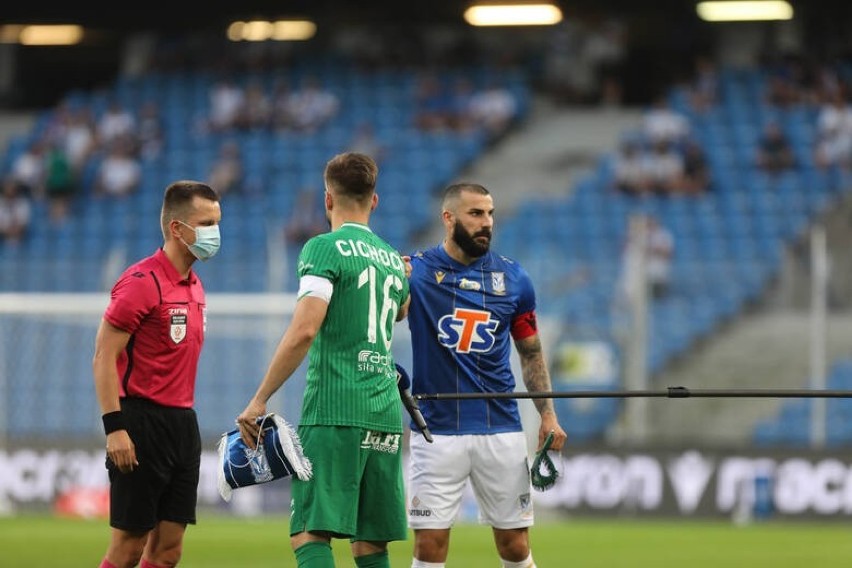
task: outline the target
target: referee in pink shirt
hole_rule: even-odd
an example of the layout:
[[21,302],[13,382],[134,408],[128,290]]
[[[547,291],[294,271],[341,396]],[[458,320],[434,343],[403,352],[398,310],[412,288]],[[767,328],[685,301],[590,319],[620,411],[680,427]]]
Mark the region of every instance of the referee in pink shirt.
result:
[[206,260],[217,253],[220,243],[219,224],[221,217],[219,197],[209,185],[194,181],[177,181],[166,187],[160,221],[165,243],[157,251],[127,268],[114,285],[96,337],[93,364],[94,381],[106,436],[106,465],[110,482],[110,542],[99,568],[129,568],[141,563],[142,568],[172,567],[179,563],[186,524],[195,524],[201,441],[196,414],[193,409],[197,367],[206,328],[206,301],[202,283],[191,267],[197,259]]

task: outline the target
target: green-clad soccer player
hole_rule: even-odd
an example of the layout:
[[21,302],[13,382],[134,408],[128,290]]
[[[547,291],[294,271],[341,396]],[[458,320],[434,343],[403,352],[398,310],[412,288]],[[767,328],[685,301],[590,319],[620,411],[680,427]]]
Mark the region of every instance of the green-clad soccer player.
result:
[[368,221],[379,200],[375,192],[378,169],[373,159],[361,153],[343,153],[332,158],[325,167],[325,208],[332,230],[310,239],[303,247],[298,264],[300,281],[296,308],[259,388],[237,421],[244,442],[253,447],[258,431],[255,418],[266,413],[266,403],[309,354],[306,389],[298,432],[305,452],[313,466],[313,476],[308,482],[292,478],[291,542],[299,568],[334,568],[331,538],[349,538],[358,568],[389,568],[387,542],[407,539],[404,484],[402,473],[402,414],[391,347],[395,323],[408,314],[409,292],[405,262],[395,250],[369,229]]

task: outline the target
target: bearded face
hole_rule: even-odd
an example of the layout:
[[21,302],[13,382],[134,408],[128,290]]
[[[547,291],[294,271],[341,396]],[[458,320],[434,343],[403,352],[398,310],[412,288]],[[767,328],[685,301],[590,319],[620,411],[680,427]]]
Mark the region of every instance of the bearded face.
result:
[[474,233],[467,231],[459,220],[456,220],[453,227],[452,239],[465,254],[472,258],[478,258],[486,254],[489,250],[492,235],[491,228],[483,228]]

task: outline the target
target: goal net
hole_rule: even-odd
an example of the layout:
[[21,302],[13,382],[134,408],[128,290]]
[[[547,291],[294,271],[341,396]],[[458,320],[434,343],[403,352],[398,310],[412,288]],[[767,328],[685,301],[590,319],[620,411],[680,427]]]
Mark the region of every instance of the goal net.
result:
[[[109,293],[79,294],[28,294],[0,293],[0,429],[3,445],[57,445],[101,439],[103,435],[92,375],[92,361],[96,331],[109,298]],[[208,328],[199,366],[196,393],[196,404],[203,438],[208,439],[220,435],[244,407],[259,383],[281,336],[289,321],[295,302],[293,294],[208,294]],[[298,420],[305,371],[301,368],[270,403],[280,402],[281,408],[273,408],[294,422]]]

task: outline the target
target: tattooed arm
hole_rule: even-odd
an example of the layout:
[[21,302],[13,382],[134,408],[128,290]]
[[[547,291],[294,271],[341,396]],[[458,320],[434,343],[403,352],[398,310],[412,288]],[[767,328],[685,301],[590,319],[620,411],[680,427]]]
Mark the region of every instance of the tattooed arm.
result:
[[[528,392],[532,393],[552,391],[552,386],[539,335],[537,333],[514,342],[520,358],[523,380]],[[541,418],[541,423],[539,433],[539,448],[550,431],[554,432],[554,439],[551,449],[557,451],[561,449],[566,439],[567,435],[559,424],[554,408],[553,399],[549,398],[538,398],[533,400]]]

